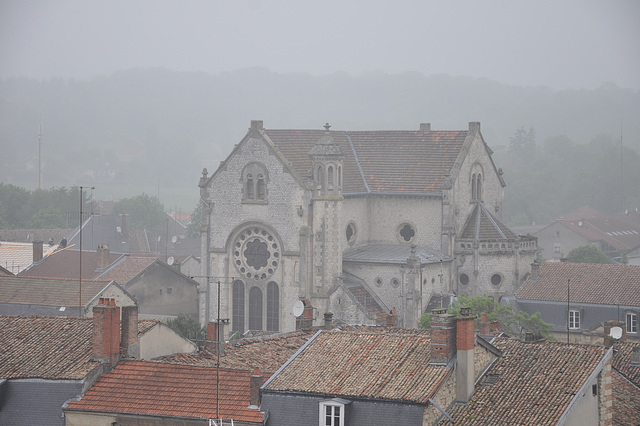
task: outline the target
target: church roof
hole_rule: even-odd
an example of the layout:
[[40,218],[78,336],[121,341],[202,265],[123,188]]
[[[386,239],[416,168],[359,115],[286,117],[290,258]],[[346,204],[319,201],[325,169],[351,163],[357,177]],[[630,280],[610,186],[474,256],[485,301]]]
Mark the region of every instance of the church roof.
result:
[[459,239],[484,241],[491,240],[517,240],[519,237],[498,219],[490,213],[488,209],[482,203],[478,202],[472,212],[469,216],[461,234]]
[[[331,136],[343,155],[343,191],[344,195],[366,193],[391,193],[425,195],[430,194],[440,194],[446,175],[453,167],[469,131],[385,130],[381,131],[330,131]],[[325,134],[325,130],[300,130],[290,129],[270,130],[266,129],[263,134],[271,141],[276,149],[285,157],[300,176],[308,176],[311,165],[310,152]]]
[[[343,262],[380,263],[406,264],[408,259],[411,255],[411,246],[400,244],[368,244],[346,250],[343,254]],[[416,246],[416,255],[420,260],[422,264],[429,263],[436,263],[442,261],[450,261],[451,259],[436,251],[432,250],[425,246]]]

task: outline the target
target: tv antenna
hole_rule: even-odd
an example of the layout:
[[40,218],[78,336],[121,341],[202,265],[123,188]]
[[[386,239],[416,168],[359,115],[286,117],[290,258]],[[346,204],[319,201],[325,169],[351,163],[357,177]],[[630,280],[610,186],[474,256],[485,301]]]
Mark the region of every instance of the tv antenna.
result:
[[41,153],[42,149],[42,135],[43,137],[42,128],[42,124],[40,124],[39,127],[38,139],[39,143],[39,189],[42,190],[42,157]]

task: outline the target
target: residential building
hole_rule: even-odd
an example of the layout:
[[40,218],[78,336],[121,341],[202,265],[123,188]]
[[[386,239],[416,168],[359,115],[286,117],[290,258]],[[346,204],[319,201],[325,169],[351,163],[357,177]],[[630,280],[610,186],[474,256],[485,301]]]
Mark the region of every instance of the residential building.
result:
[[[219,317],[230,319],[232,333],[249,330],[294,331],[297,322],[291,308],[300,300],[313,311],[312,322],[321,323],[324,313],[333,312],[337,321],[353,324],[387,323],[387,314],[396,308],[398,325],[414,328],[432,298],[443,294],[511,296],[527,276],[537,248],[535,237],[519,237],[500,221],[505,182],[480,131],[480,123],[470,122],[467,130],[436,131],[426,122],[416,131],[332,131],[327,123],[324,130],[268,130],[257,120],[252,122],[247,134],[211,176],[205,168],[199,182],[201,200],[206,211],[201,230],[201,324]],[[219,280],[221,288],[219,301],[215,285]]]
[[51,246],[41,241],[25,242],[0,241],[0,267],[9,273],[16,275],[29,267],[35,262],[40,261],[43,257],[55,252],[58,248],[57,244]]
[[640,343],[636,342],[621,342],[614,344],[614,354],[612,360],[612,380],[613,402],[613,424],[618,425],[629,425],[640,424]]
[[560,262],[545,262],[541,264],[533,263],[531,275],[515,295],[513,302],[518,308],[532,314],[538,311],[544,321],[553,324],[552,334],[558,339],[566,342],[567,336],[574,342],[601,344],[609,333],[611,326],[605,331],[608,321],[619,321],[626,339],[640,341],[639,321],[640,317],[640,266],[605,264],[595,264]]

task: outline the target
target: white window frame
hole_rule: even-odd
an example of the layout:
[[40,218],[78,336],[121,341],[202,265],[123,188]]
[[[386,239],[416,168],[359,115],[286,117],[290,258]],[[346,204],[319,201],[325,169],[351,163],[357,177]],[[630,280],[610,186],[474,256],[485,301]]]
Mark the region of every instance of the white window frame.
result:
[[625,316],[626,332],[629,333],[638,333],[638,314],[634,312],[628,312]]
[[581,323],[581,312],[578,310],[569,310],[568,320],[569,322],[569,329],[572,330],[576,330],[580,329]]
[[[319,426],[327,426],[326,419],[327,421],[327,414],[326,412],[327,408],[331,408],[332,412],[332,419],[331,426],[345,426],[345,405],[349,402],[339,399],[335,399],[321,401],[319,405]],[[339,409],[339,413],[336,419],[335,417],[335,408]]]

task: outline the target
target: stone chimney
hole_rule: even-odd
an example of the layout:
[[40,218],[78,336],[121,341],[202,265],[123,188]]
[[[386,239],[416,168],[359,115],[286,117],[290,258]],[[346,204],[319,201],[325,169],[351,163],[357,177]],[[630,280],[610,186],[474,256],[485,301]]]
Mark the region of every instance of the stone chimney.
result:
[[454,315],[446,313],[446,309],[437,309],[432,312],[431,323],[431,343],[430,364],[447,364],[456,351],[456,321]]
[[431,123],[420,123],[420,131],[430,131],[431,129]]
[[610,335],[612,327],[619,327],[622,331],[621,337],[618,341],[626,342],[626,330],[625,323],[621,321],[611,320],[604,323],[604,344],[607,348],[611,346],[610,339]]
[[387,314],[386,319],[386,325],[389,326],[397,326],[398,322],[398,317],[397,312],[395,307],[390,310],[389,314]]
[[138,359],[140,358],[140,347],[138,337],[138,306],[124,306],[122,309],[122,323],[121,327],[122,331],[121,338],[121,354],[126,357],[132,357]]
[[254,129],[261,130],[263,129],[263,120],[251,120],[250,129]]
[[489,323],[488,322],[487,314],[482,314],[480,324],[479,322],[478,329],[478,333],[481,335],[486,335],[491,334],[491,328]]
[[219,350],[220,355],[223,356],[225,355],[225,350],[224,346],[225,338],[225,325],[229,323],[229,319],[221,319],[219,325],[217,320],[212,321],[208,322],[207,327],[207,348],[215,353]]
[[98,246],[97,251],[97,269],[104,269],[110,265],[109,255],[110,253],[108,244],[103,243]]
[[33,249],[33,263],[40,262],[43,258],[43,242],[41,241],[35,241],[35,239],[32,243]]
[[327,330],[332,330],[333,326],[332,323],[333,313],[329,312],[325,312],[327,313],[324,313],[324,329]]
[[258,408],[260,404],[260,389],[264,382],[264,378],[260,371],[258,367],[256,367],[253,374],[250,378],[250,408]]
[[475,347],[475,325],[474,318],[471,314],[471,307],[462,307],[461,314],[457,319],[456,329],[457,328],[456,338],[457,354],[456,379],[456,401],[465,403],[469,401],[474,391],[475,373],[474,367]]
[[539,278],[539,275],[540,263],[539,263],[535,261],[531,264],[531,272],[530,279],[534,280]]
[[476,134],[480,132],[480,122],[469,122],[469,133]]
[[93,311],[93,328],[92,353],[94,358],[102,359],[114,366],[118,362],[120,351],[120,340],[121,336],[120,317],[120,308],[115,305],[115,299],[100,298],[98,305],[94,306]]

